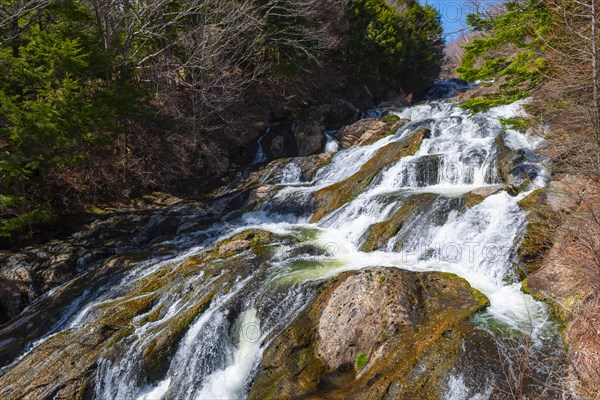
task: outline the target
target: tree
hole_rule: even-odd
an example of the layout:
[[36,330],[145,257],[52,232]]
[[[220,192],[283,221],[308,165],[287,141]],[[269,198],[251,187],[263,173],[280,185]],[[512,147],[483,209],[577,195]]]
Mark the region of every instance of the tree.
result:
[[441,62],[443,58],[440,17],[432,7],[419,5],[415,0],[405,0],[389,2],[382,0],[352,0],[350,4],[350,40],[345,52],[346,62],[355,66],[356,72],[365,80],[398,80],[405,88],[421,90],[435,78],[441,69]]
[[465,51],[461,65],[456,70],[461,77],[469,81],[498,81],[500,90],[482,97],[468,100],[463,106],[478,111],[502,104],[506,104],[530,96],[537,87],[544,81],[547,71],[547,64],[542,52],[546,43],[544,38],[549,27],[551,17],[549,11],[542,0],[529,0],[525,5],[518,1],[509,1],[504,4],[505,12],[488,14],[469,14],[466,21],[475,31],[484,33],[464,46]]
[[563,116],[582,131],[589,128],[585,136],[591,139],[582,144],[586,151],[586,167],[595,171],[596,177],[600,179],[600,53],[599,45],[600,13],[600,3],[596,0],[548,0],[548,6],[553,16],[552,23],[552,34],[548,40],[549,44],[547,54],[553,69],[554,90],[550,91],[551,96],[544,104],[561,104],[560,108],[566,110]]
[[104,79],[113,71],[98,45],[97,32],[90,28],[88,13],[79,2],[71,1],[54,3],[39,3],[3,2],[2,9],[6,11],[13,7],[11,14],[20,15],[18,19],[2,24],[11,28],[2,31],[5,40],[0,56],[3,74],[0,78],[0,195],[0,236],[8,236],[11,231],[48,219],[51,214],[52,196],[41,190],[34,190],[28,183],[32,178],[44,183],[58,168],[84,161],[88,148],[109,143],[118,129],[118,120],[131,109],[133,91],[123,87],[123,81]]

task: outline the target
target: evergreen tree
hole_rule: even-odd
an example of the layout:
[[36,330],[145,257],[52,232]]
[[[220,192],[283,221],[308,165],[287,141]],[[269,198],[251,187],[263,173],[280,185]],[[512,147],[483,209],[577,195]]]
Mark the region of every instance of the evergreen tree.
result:
[[530,96],[533,90],[543,81],[547,64],[542,52],[545,44],[545,34],[550,25],[550,13],[541,0],[530,0],[524,5],[517,0],[504,3],[505,11],[494,15],[470,14],[467,18],[467,22],[475,31],[482,32],[482,36],[474,38],[470,44],[464,46],[465,51],[461,66],[456,70],[461,77],[469,81],[500,81],[500,90],[487,96],[468,100],[463,106],[478,111],[502,104],[506,104]]
[[349,64],[354,66],[358,74],[365,79],[395,79],[409,90],[422,89],[439,74],[442,58],[442,50],[441,27],[438,14],[432,7],[420,5],[416,0],[401,0],[390,2],[383,0],[351,0],[350,5],[350,41],[346,51],[346,58]]
[[[0,63],[3,73],[0,80],[0,236],[8,236],[10,232],[50,218],[52,194],[34,190],[27,184],[32,178],[43,182],[50,170],[84,161],[88,149],[110,143],[119,127],[119,118],[132,111],[134,91],[119,78],[112,79],[115,73],[110,57],[100,45],[99,33],[87,11],[79,1],[71,0],[52,3],[17,21],[24,28],[7,40],[10,45],[0,49]],[[11,4],[2,4],[8,8]]]

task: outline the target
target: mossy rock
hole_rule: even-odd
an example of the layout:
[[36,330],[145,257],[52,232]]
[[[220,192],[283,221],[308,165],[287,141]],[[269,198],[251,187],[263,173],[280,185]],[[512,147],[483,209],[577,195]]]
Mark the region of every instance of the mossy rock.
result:
[[149,383],[154,382],[161,378],[167,370],[171,359],[177,349],[178,344],[185,334],[190,325],[196,317],[207,309],[216,291],[213,290],[192,307],[181,314],[175,315],[164,329],[160,330],[149,344],[143,350],[143,356],[146,374],[146,378]]
[[[128,293],[119,298],[96,305],[97,317],[93,323],[60,332],[37,346],[14,366],[0,376],[0,399],[84,398],[88,395],[99,359],[118,359],[136,339],[136,326],[134,322],[162,321],[151,328],[153,340],[144,348],[141,356],[149,381],[137,383],[142,384],[161,378],[166,370],[179,342],[192,322],[206,309],[217,292],[228,293],[236,284],[235,275],[248,276],[257,269],[267,270],[271,244],[284,240],[294,241],[293,237],[286,239],[261,230],[250,230],[230,237],[209,250],[180,262],[164,266],[140,279],[132,285]],[[167,311],[158,301],[160,295],[168,291],[181,290],[183,284],[188,292],[179,300],[188,306],[183,312],[164,321],[160,320]],[[204,285],[187,286],[185,276],[202,274],[207,277],[217,277],[209,288]],[[86,281],[75,280],[71,289],[76,293]]]
[[430,132],[428,129],[420,129],[403,141],[390,143],[382,148],[368,161],[362,166],[360,170],[348,178],[342,181],[319,190],[314,194],[317,206],[310,222],[317,222],[332,211],[340,207],[350,201],[364,191],[381,170],[393,162],[410,155],[414,154],[419,148],[422,141]]
[[[466,281],[452,274],[434,272],[418,273],[391,268],[377,267],[343,273],[323,286],[320,293],[302,313],[266,349],[260,369],[249,394],[249,399],[305,398],[310,399],[356,399],[411,398],[441,399],[449,373],[457,363],[464,337],[475,329],[470,325],[469,317],[489,304],[485,296],[472,288]],[[336,343],[346,343],[347,335],[356,335],[355,348],[335,348]],[[353,366],[360,354],[366,355],[359,371]],[[369,339],[373,334],[377,335],[381,331],[389,332],[385,339]],[[358,292],[353,289],[353,281],[368,288]],[[369,318],[363,325],[349,325],[361,320],[360,314]],[[335,327],[336,332],[322,332],[324,326]],[[391,303],[380,299],[381,295],[390,297]],[[332,317],[337,320],[323,323],[322,319]],[[353,301],[347,303],[344,296],[352,296]],[[346,339],[340,342],[336,339],[340,334]],[[341,365],[331,365],[332,358],[336,360]],[[338,351],[347,355],[340,358]],[[386,279],[378,279],[383,274]]]
[[503,190],[507,191],[511,195],[517,194],[513,192],[511,186],[500,184],[496,185],[481,187],[473,190],[464,194],[463,196],[465,199],[465,204],[466,208],[470,208],[474,207],[479,204],[488,197],[497,193]]
[[471,193],[467,193],[466,195],[465,193],[466,206],[467,208],[471,208],[481,203],[485,198],[485,197],[480,195]]
[[78,276],[74,279],[58,287],[47,297],[39,299],[36,306],[27,308],[15,319],[0,328],[0,366],[6,365],[21,353],[26,345],[32,342],[51,329],[63,316],[63,310],[84,293],[85,289],[90,285],[93,280],[106,276],[117,276],[129,267],[129,258],[118,257],[107,260],[100,267],[93,271],[89,271]]
[[400,117],[394,114],[387,114],[380,118],[385,122],[388,123],[392,123],[400,121],[401,119]]
[[517,252],[522,264],[519,272],[522,278],[538,270],[548,252],[553,245],[559,221],[559,217],[549,206],[546,201],[545,189],[538,189],[519,202],[519,206],[528,212],[527,219],[527,226],[522,241],[519,245]]
[[366,252],[385,249],[389,240],[398,233],[406,221],[410,221],[415,214],[428,207],[432,201],[436,199],[438,195],[429,193],[425,193],[412,196],[396,211],[392,217],[387,220],[376,223],[370,226],[363,237],[364,242],[360,250]]

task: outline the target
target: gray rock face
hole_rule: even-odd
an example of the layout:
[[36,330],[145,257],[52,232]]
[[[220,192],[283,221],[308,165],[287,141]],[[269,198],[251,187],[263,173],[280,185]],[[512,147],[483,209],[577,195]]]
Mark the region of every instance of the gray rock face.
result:
[[[97,214],[87,223],[82,225],[76,232],[65,238],[38,245],[32,245],[14,252],[0,251],[0,324],[14,318],[26,307],[42,295],[83,273],[99,266],[111,256],[141,253],[152,249],[160,254],[161,250],[155,246],[168,237],[172,237],[179,232],[196,230],[229,210],[226,204],[219,209],[202,203],[191,201],[185,202],[181,201],[170,205],[126,205],[121,209],[106,210],[111,215]],[[250,201],[259,201],[265,194],[260,188]]]
[[498,170],[503,181],[508,184],[517,188],[522,188],[538,176],[541,172],[537,163],[537,156],[530,151],[520,150],[513,150],[506,145],[502,135],[498,135],[496,141],[498,156]]
[[324,135],[325,129],[323,126],[319,115],[310,114],[307,118],[295,122],[292,127],[292,131],[295,137],[299,156],[304,156],[317,153],[322,149],[325,138]]
[[579,204],[580,200],[577,194],[580,189],[580,184],[576,178],[572,176],[568,176],[559,181],[553,181],[548,184],[546,190],[546,202],[554,212],[567,212],[576,208]]
[[377,131],[381,130],[386,125],[383,121],[373,118],[367,118],[350,125],[343,127],[336,135],[336,139],[339,141],[342,148],[348,148],[358,146],[362,140],[360,139],[375,135]]
[[72,278],[77,272],[77,261],[79,257],[77,250],[73,244],[63,243],[55,243],[38,249],[32,248],[25,252],[14,254],[6,253],[1,263],[0,274],[0,323],[14,317],[37,297],[54,287]]

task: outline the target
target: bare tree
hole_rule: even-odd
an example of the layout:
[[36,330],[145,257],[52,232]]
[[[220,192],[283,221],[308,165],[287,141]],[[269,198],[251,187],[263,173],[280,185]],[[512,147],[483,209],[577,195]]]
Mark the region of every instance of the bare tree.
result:
[[[599,33],[600,2],[596,0],[545,0],[553,18],[549,33],[545,33],[540,37],[545,40],[546,57],[552,74],[541,94],[550,98],[542,102],[545,109],[545,119],[555,122],[560,134],[576,140],[576,144],[570,140],[566,147],[560,143],[561,138],[558,134],[555,138],[558,153],[569,151],[563,157],[564,162],[571,158],[576,162],[600,179],[600,52]],[[577,138],[565,131],[574,128],[577,133]],[[559,115],[551,115],[555,109]],[[558,107],[552,106],[553,101]],[[560,129],[561,125],[566,129]]]
[[[2,48],[12,46],[14,56],[18,56],[18,47],[17,40],[21,33],[28,29],[30,25],[36,22],[36,17],[41,15],[46,8],[51,4],[51,0],[17,0],[17,1],[0,4],[0,39]],[[19,21],[25,21],[23,24]]]

